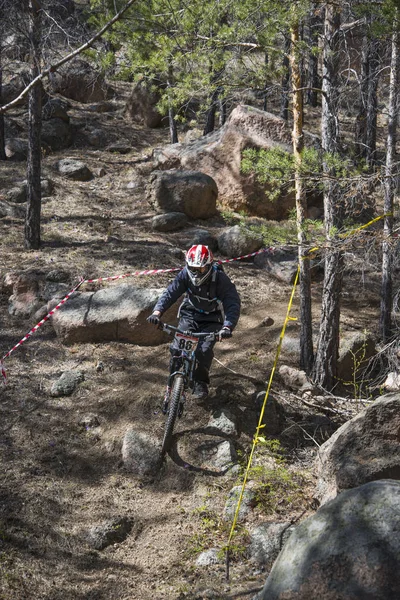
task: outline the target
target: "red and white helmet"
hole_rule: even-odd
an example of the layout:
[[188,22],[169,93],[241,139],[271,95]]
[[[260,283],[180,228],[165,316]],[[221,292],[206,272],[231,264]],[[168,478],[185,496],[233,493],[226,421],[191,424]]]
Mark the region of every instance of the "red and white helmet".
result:
[[199,286],[205,282],[211,273],[211,269],[214,258],[212,253],[206,245],[194,245],[186,252],[186,263],[189,276],[194,285]]

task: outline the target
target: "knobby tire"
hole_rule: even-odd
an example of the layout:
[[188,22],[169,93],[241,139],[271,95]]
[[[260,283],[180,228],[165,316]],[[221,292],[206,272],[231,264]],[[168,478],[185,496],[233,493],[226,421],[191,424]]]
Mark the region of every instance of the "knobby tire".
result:
[[184,386],[183,375],[176,375],[174,378],[171,394],[168,417],[167,418],[161,452],[162,456],[169,451],[171,445],[174,426],[178,413]]

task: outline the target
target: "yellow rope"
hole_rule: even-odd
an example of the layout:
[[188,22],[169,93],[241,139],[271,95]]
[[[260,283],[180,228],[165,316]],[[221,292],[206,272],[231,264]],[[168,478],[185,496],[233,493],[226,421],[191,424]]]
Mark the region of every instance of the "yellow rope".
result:
[[[226,547],[226,569],[227,579],[229,579],[229,558],[230,546],[237,524],[240,509],[244,493],[256,446],[259,440],[259,436],[260,430],[266,426],[262,423],[266,406],[280,354],[284,336],[288,322],[292,320],[297,320],[296,318],[290,317],[290,313],[300,273],[300,265],[299,263],[288,306],[286,316],[280,336],[275,358],[271,372],[258,423],[254,437],[249,459],[247,464],[241,489],[235,512]],[[346,238],[368,227],[378,221],[390,215],[391,214],[385,214],[371,220],[367,223],[356,228],[340,236]],[[319,249],[319,247],[313,247],[303,259],[310,258],[310,253]]]
[[227,567],[229,562],[229,556],[230,544],[236,528],[241,504],[248,477],[248,476],[256,446],[258,442],[260,430],[266,426],[262,423],[264,414],[272,383],[276,369],[280,354],[283,340],[288,322],[291,320],[298,320],[295,318],[290,317],[290,313],[299,276],[300,266],[298,267],[289,302],[286,316],[280,336],[275,358],[271,372],[260,415],[253,441],[252,447],[245,472],[242,486],[237,505],[232,524],[226,548],[227,558]]

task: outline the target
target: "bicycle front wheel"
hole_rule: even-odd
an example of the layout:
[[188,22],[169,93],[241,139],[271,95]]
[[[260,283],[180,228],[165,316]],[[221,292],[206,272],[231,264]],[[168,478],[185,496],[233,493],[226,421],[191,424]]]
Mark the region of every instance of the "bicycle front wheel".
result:
[[184,381],[182,375],[175,375],[172,387],[171,394],[168,417],[166,422],[164,436],[161,451],[162,457],[169,450],[171,445],[174,426],[178,413],[182,395],[184,388]]

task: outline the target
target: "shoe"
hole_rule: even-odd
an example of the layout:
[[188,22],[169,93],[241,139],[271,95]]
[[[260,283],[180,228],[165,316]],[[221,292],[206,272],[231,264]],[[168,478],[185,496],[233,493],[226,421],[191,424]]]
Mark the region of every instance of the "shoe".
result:
[[193,395],[195,399],[199,400],[203,400],[207,398],[208,394],[208,387],[206,383],[204,382],[195,382],[193,390]]

